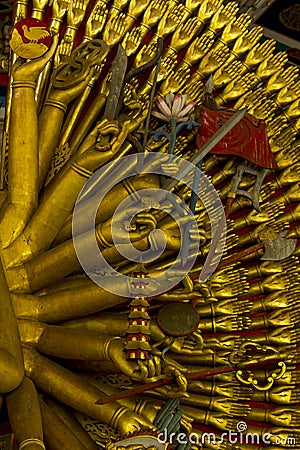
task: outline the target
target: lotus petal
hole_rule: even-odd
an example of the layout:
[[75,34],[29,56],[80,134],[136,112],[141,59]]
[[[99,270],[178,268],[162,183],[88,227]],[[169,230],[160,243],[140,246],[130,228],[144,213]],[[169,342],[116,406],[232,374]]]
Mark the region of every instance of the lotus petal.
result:
[[180,94],[176,94],[174,97],[172,107],[172,117],[176,118],[184,105],[183,96]]
[[170,91],[167,95],[166,93],[165,100],[170,109],[171,110],[174,98],[174,94],[171,92]]
[[190,118],[190,116],[183,116],[185,117],[183,117],[178,118],[177,116],[177,122],[185,122],[189,120]]
[[190,102],[184,106],[184,107],[178,114],[178,118],[181,118],[188,113],[195,107],[197,103],[192,101]]
[[168,117],[157,111],[152,111],[152,115],[158,118],[168,122],[170,121],[170,117]]
[[164,114],[168,121],[171,117],[171,110],[166,102],[164,98],[158,98],[156,101],[157,106],[162,113],[163,114]]

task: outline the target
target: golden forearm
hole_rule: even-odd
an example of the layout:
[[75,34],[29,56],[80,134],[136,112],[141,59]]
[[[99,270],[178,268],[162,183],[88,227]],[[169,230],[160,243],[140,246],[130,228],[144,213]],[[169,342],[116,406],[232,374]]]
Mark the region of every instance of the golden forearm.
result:
[[9,200],[10,204],[0,225],[2,244],[5,247],[11,243],[22,231],[35,210],[37,206],[38,198],[38,156],[37,152],[38,138],[36,108],[34,100],[34,91],[35,83],[27,82],[33,86],[29,87],[13,88],[12,105],[12,111],[10,125],[10,133],[8,159]]
[[[39,352],[59,358],[81,360],[109,360],[108,350],[111,338],[98,336],[90,332],[83,330],[73,329],[62,326],[47,325],[36,321],[26,320],[19,320],[18,322],[22,343],[34,345]],[[73,345],[76,341],[76,346]]]
[[37,387],[57,399],[75,409],[95,419],[108,424],[112,423],[115,415],[120,406],[116,403],[112,403],[105,405],[96,405],[95,403],[101,396],[101,392],[93,386],[89,384],[82,378],[59,365],[38,354],[36,351],[28,347],[24,347],[24,351],[25,367],[27,375],[32,379]]
[[[9,163],[9,190],[12,203],[30,208],[30,214],[37,205],[37,168],[38,158],[37,154],[38,136],[36,107],[34,99],[34,91],[35,83],[29,83],[33,86],[27,87],[16,87],[13,90],[12,103],[11,107],[12,111],[10,126]],[[24,86],[29,82],[24,82]]]
[[75,436],[73,432],[51,409],[40,397],[40,407],[42,416],[42,420],[45,438],[46,445],[53,450],[61,450],[62,448],[65,450],[85,450],[86,448],[80,440]]
[[[68,321],[63,324],[65,327],[89,331],[98,334],[96,335],[118,336],[125,337],[128,327],[128,318],[126,314],[115,314],[107,313],[103,312],[103,313],[94,314],[90,316],[81,318],[80,319]],[[161,341],[165,336],[158,326],[155,320],[151,320],[150,328],[151,332],[151,338],[155,341]]]
[[28,440],[28,444],[26,445],[26,449],[31,450],[40,450],[42,448],[43,432],[40,412],[38,395],[32,381],[29,378],[25,377],[19,387],[9,394],[7,396],[6,400],[9,418],[16,441],[18,445],[27,440]]
[[9,392],[19,386],[24,376],[23,359],[22,352],[17,324],[3,269],[0,261],[0,317],[2,317],[2,330],[0,334],[0,370],[1,374],[0,383],[0,392],[3,393]]
[[[80,263],[78,262],[72,240],[65,243],[35,257],[25,264],[7,270],[7,277],[11,291],[18,293],[33,293],[60,280],[65,276],[81,268]],[[59,262],[64,260],[63,267]]]
[[18,295],[12,294],[12,298],[16,315],[18,318],[29,318],[35,320],[39,320],[42,322],[53,323],[73,319],[100,311],[124,302],[126,298],[115,295],[97,286],[92,281],[87,281],[87,285],[73,290],[67,289],[47,295],[40,296],[28,295]]
[[38,209],[25,229],[19,237],[12,245],[3,251],[4,260],[7,267],[20,264],[31,258],[49,247],[71,210],[82,187],[86,181],[86,177],[82,174],[75,172],[72,168],[68,168],[57,177],[54,183],[50,184],[44,196]]
[[60,133],[65,112],[63,103],[56,102],[58,104],[46,104],[43,109],[39,118],[39,187],[42,187],[50,167],[54,152],[58,144]]
[[127,315],[122,314],[100,313],[89,316],[65,322],[64,321],[64,326],[72,329],[85,330],[94,333],[98,335],[117,336],[125,336],[128,326]]
[[[72,413],[68,409],[61,405],[57,403],[52,399],[47,398],[43,400],[43,405],[47,405],[48,409],[52,411],[60,420],[71,433],[82,443],[85,450],[97,450],[98,448],[94,442],[84,430]],[[65,445],[63,443],[58,450],[65,449]],[[77,447],[70,447],[71,450],[75,449]],[[69,443],[68,439],[65,440]],[[46,428],[44,423],[44,429]],[[64,435],[60,436],[64,438]]]

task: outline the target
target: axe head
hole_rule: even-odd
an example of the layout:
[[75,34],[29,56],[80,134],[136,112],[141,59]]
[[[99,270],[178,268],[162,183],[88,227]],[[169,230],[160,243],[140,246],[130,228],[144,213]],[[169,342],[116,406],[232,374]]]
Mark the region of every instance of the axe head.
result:
[[297,243],[297,239],[290,239],[284,238],[288,231],[284,231],[277,234],[274,240],[268,239],[263,241],[265,248],[265,252],[262,258],[260,259],[265,260],[278,261],[287,258],[292,255],[296,247]]

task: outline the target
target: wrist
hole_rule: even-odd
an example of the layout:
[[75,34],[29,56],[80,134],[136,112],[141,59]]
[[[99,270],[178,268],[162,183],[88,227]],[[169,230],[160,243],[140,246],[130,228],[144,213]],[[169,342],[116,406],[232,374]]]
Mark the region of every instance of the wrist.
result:
[[73,172],[75,172],[80,175],[80,176],[85,178],[88,179],[93,175],[93,172],[92,172],[78,164],[79,163],[73,162],[70,167],[71,168]]
[[119,342],[113,342],[116,341],[120,341],[122,337],[118,337],[114,336],[115,337],[110,337],[107,339],[105,341],[103,345],[103,359],[106,361],[112,361],[113,363],[113,354],[114,354],[116,350],[116,346],[119,346]]
[[111,227],[110,222],[111,224],[110,218],[109,220],[101,224],[96,227],[96,238],[99,245],[103,248],[109,248],[113,246],[113,244],[111,241],[111,233],[110,229]]
[[110,425],[115,429],[119,429],[120,428],[119,425],[121,420],[123,420],[123,416],[128,413],[128,408],[126,407],[121,407],[117,408],[110,421]]
[[44,107],[52,107],[56,108],[60,110],[65,114],[67,109],[67,105],[63,102],[57,99],[49,97],[44,103]]
[[26,80],[18,80],[14,79],[14,80],[12,83],[12,89],[16,89],[25,88],[34,89],[34,91],[36,87],[36,83],[34,81]]
[[28,449],[32,449],[30,450],[37,449],[42,449],[46,450],[46,448],[44,444],[40,439],[34,438],[30,438],[26,439],[19,444],[19,450]]

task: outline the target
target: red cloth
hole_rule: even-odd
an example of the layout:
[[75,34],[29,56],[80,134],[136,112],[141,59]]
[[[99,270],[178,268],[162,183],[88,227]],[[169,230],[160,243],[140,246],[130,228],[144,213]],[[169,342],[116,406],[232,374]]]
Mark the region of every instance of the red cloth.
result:
[[[271,150],[268,140],[265,121],[257,119],[249,114],[246,114],[242,120],[236,125],[227,134],[213,149],[211,153],[215,154],[232,155],[238,156],[251,162],[260,167],[272,169],[278,169],[278,167]],[[214,110],[202,106],[199,121],[200,125],[197,138],[197,147],[200,148],[209,138],[215,134],[218,130],[236,111],[231,109]]]

